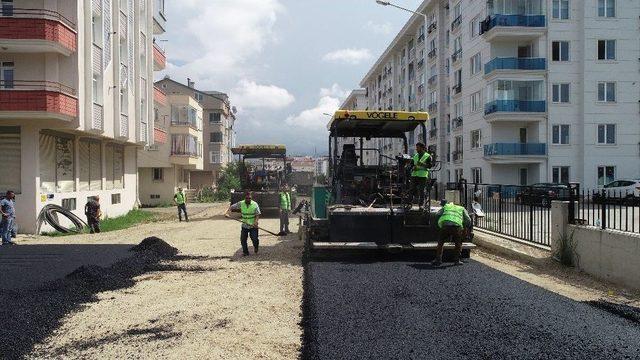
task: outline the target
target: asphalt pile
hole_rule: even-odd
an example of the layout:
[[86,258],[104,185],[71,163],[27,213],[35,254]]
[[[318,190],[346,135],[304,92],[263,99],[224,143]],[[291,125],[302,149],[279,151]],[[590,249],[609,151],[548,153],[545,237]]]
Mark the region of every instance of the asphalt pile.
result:
[[[132,256],[107,267],[89,265],[79,267],[64,278],[46,284],[38,288],[14,290],[3,289],[0,295],[0,342],[0,359],[19,359],[28,355],[38,357],[48,357],[52,354],[30,354],[34,345],[42,341],[61,325],[61,321],[67,314],[80,310],[83,304],[97,301],[96,294],[100,292],[127,288],[135,285],[134,278],[152,270],[161,262],[174,259],[178,255],[178,250],[157,237],[149,237],[132,248]],[[65,354],[56,354],[57,357]]]
[[431,267],[428,263],[411,261],[400,258],[382,260],[361,255],[350,259],[311,261],[305,267],[305,291],[303,301],[303,359],[529,359],[640,359],[640,328],[626,309],[603,309],[592,304],[577,302],[522,281],[473,261],[461,266]]

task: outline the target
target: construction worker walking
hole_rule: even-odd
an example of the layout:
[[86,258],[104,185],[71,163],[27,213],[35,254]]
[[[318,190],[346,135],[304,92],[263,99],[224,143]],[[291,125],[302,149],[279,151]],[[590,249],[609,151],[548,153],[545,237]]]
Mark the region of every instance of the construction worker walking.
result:
[[249,256],[249,251],[247,241],[249,236],[251,238],[254,249],[254,253],[258,253],[259,249],[259,241],[258,234],[259,218],[261,214],[258,203],[252,200],[251,192],[247,191],[245,194],[245,199],[230,206],[224,216],[229,217],[231,210],[240,210],[242,217],[241,237],[240,238],[243,252],[243,256]]
[[442,262],[444,244],[447,239],[451,238],[455,244],[455,253],[454,262],[457,266],[463,264],[461,260],[462,244],[465,238],[465,229],[471,231],[473,224],[471,219],[467,211],[464,207],[442,200],[441,203],[442,209],[436,215],[438,219],[439,236],[436,255],[436,259],[432,263],[433,266],[440,266]]
[[418,204],[421,209],[424,202],[424,193],[427,183],[429,175],[429,169],[431,166],[431,155],[426,150],[425,144],[419,142],[416,145],[416,152],[412,158],[413,168],[411,175],[411,186],[409,191],[412,201],[411,200],[412,205],[414,200],[416,191],[418,192]]
[[177,192],[174,196],[174,202],[177,206],[179,220],[181,223],[182,219],[182,213],[184,213],[185,221],[189,222],[186,206],[186,196],[183,191],[184,190],[180,187],[179,187]]
[[279,235],[281,236],[286,235],[291,233],[289,230],[289,217],[291,210],[291,195],[286,183],[282,185],[281,190],[279,194],[280,198],[280,230]]

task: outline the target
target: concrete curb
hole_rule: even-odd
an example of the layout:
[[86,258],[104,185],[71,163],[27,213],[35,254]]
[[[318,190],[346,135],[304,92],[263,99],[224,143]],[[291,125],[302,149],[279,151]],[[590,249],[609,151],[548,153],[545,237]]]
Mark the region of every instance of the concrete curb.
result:
[[475,238],[473,242],[481,248],[490,252],[530,263],[541,265],[546,263],[552,260],[552,254],[550,249],[526,244],[515,239],[484,231],[481,229],[474,229]]

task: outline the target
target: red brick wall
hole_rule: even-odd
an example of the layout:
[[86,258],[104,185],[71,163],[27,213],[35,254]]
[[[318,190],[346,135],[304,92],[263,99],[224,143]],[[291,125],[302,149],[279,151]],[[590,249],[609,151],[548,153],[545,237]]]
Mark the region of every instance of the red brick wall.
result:
[[0,111],[23,111],[48,112],[77,117],[78,115],[78,99],[58,92],[42,90],[30,90],[26,91],[10,90],[0,90]]
[[163,69],[166,67],[166,56],[154,43],[153,50],[153,54],[154,62],[160,65],[160,68]]
[[167,98],[166,94],[156,87],[154,87],[154,101],[162,105],[167,105]]
[[2,17],[0,20],[0,39],[36,39],[47,40],[59,43],[71,51],[76,51],[77,47],[77,37],[76,33],[63,24],[57,21],[45,19],[23,18],[14,18]]
[[156,143],[163,144],[167,142],[167,133],[163,130],[156,128],[154,128],[154,142]]

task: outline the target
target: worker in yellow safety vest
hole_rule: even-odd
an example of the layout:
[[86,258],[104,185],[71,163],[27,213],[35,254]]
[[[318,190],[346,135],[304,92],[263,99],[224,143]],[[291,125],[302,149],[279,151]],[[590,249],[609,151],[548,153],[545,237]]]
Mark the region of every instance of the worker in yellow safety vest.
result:
[[455,244],[454,264],[461,265],[464,263],[460,260],[462,248],[462,244],[465,238],[465,229],[471,232],[473,225],[472,221],[466,209],[460,205],[442,200],[441,202],[442,208],[436,215],[438,222],[439,236],[436,257],[432,264],[435,266],[440,266],[442,262],[444,244],[447,239],[451,238]]
[[412,200],[411,201],[412,205],[415,197],[415,192],[418,191],[418,204],[421,209],[424,202],[424,192],[429,176],[429,169],[431,166],[431,155],[427,152],[424,144],[420,142],[416,144],[416,152],[412,159],[413,169],[411,173],[411,184],[409,192]]
[[281,186],[281,190],[279,194],[280,200],[280,236],[286,235],[291,233],[289,230],[289,216],[292,208],[291,195],[286,183]]
[[258,230],[259,218],[261,214],[259,204],[252,200],[251,192],[247,191],[245,194],[245,199],[230,206],[226,211],[225,216],[228,216],[232,210],[240,210],[242,223],[240,240],[243,252],[243,256],[248,256],[249,252],[247,243],[248,237],[250,237],[254,248],[254,253],[258,254],[259,246]]
[[184,213],[185,221],[189,222],[186,206],[186,196],[183,191],[184,190],[180,187],[179,186],[178,190],[174,196],[174,203],[177,205],[179,221],[181,222],[182,220],[182,213]]

